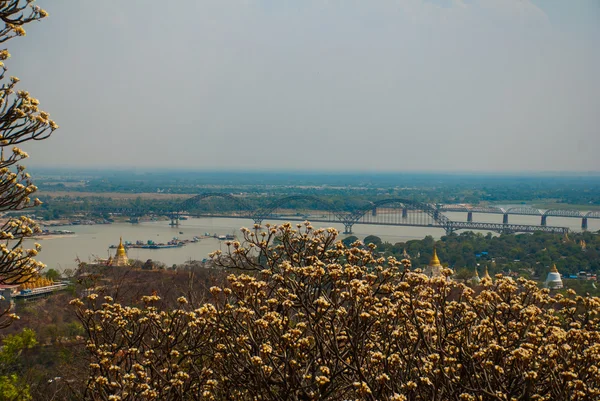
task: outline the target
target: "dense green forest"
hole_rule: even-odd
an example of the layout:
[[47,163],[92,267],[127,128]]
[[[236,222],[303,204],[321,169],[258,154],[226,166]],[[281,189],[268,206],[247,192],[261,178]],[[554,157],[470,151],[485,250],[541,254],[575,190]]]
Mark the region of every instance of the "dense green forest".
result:
[[[397,198],[422,202],[447,204],[458,203],[506,205],[511,204],[525,204],[545,208],[554,208],[566,203],[570,209],[593,210],[600,208],[600,176],[524,176],[380,173],[376,174],[351,174],[248,172],[198,172],[180,171],[160,172],[43,170],[34,173],[44,205],[35,211],[38,217],[44,219],[66,218],[79,214],[110,219],[109,212],[117,208],[136,210],[138,214],[150,213],[154,210],[174,210],[188,195],[212,192],[235,194],[249,209],[258,209],[277,199],[291,195],[315,196],[325,200],[335,209],[348,212],[367,207],[372,202],[384,199]],[[239,210],[240,204],[222,198],[208,198],[194,206],[196,211],[209,212]],[[305,200],[287,203],[286,208],[299,210],[322,209],[322,204]],[[131,194],[129,199],[110,197],[110,193]],[[182,195],[178,200],[172,195]],[[140,194],[156,194],[147,197]]]
[[[480,273],[486,265],[491,275],[498,273],[512,271],[529,278],[544,278],[554,263],[562,275],[575,275],[581,271],[596,273],[600,272],[600,235],[591,232],[573,233],[566,237],[547,233],[494,235],[469,232],[462,233],[444,236],[437,242],[430,235],[421,240],[414,240],[393,244],[382,242],[380,238],[373,236],[366,237],[364,242],[377,244],[377,250],[388,256],[401,257],[405,249],[410,255],[414,266],[426,266],[432,255],[432,251],[435,245],[440,260],[458,273],[465,269],[469,270],[468,277],[472,277],[475,267],[479,266]],[[348,244],[356,240],[356,237],[350,236],[343,240]]]
[[600,205],[600,175],[529,175],[501,175],[410,173],[379,173],[375,174],[357,173],[229,172],[153,171],[140,172],[130,171],[97,171],[41,170],[32,172],[38,186],[43,191],[153,193],[190,194],[209,192],[241,193],[258,196],[280,196],[293,193],[310,194],[328,197],[335,201],[336,197],[354,197],[374,200],[384,197],[398,197],[433,203],[522,203],[549,202],[576,205]]

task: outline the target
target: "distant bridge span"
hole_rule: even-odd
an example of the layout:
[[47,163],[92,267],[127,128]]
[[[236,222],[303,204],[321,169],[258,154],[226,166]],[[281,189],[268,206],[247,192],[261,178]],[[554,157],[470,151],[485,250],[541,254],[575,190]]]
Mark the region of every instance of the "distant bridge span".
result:
[[506,209],[499,207],[483,207],[463,205],[437,205],[438,210],[445,212],[467,212],[467,221],[472,222],[474,213],[503,214],[503,224],[508,224],[509,220],[509,215],[523,215],[540,216],[540,226],[547,226],[547,221],[548,217],[556,217],[577,218],[581,219],[581,229],[585,231],[588,227],[588,219],[600,219],[600,211],[581,212],[576,210],[568,209],[553,209],[543,210],[535,208],[518,206]]
[[[459,205],[438,205],[397,198],[387,199],[370,202],[366,205],[350,211],[341,210],[327,200],[313,195],[295,195],[283,197],[270,202],[258,208],[251,207],[241,197],[225,193],[203,193],[195,196],[179,204],[175,209],[161,213],[171,217],[172,224],[178,225],[180,215],[185,214],[201,217],[218,217],[252,219],[257,225],[266,220],[309,221],[344,224],[345,233],[352,233],[352,225],[359,224],[425,227],[434,227],[443,229],[448,233],[460,230],[482,230],[502,233],[533,232],[539,231],[564,234],[568,232],[568,228],[564,227],[549,226],[545,225],[547,216],[591,218],[600,218],[600,212],[591,212],[584,216],[580,212],[566,213],[565,211],[551,210],[544,212],[533,208],[519,207],[507,209],[488,207],[470,207]],[[220,198],[231,203],[228,210],[209,212],[197,210],[203,200],[209,198]],[[541,216],[541,225],[508,224],[508,214],[533,215]],[[472,213],[495,213],[504,215],[503,223],[484,223],[472,221]],[[289,209],[283,208],[296,203],[309,203],[312,213],[301,213],[289,214]],[[452,221],[443,213],[452,211],[468,212],[468,222]]]

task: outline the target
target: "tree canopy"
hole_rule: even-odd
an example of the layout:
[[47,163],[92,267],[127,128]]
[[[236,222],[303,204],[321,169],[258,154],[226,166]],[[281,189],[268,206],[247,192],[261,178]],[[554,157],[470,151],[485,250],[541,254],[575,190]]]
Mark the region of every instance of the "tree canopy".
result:
[[537,277],[545,277],[552,265],[556,264],[560,272],[567,275],[585,271],[592,273],[600,273],[600,236],[592,232],[570,233],[568,237],[547,233],[494,235],[469,232],[448,235],[435,242],[430,236],[422,240],[412,240],[393,244],[385,243],[378,245],[378,250],[389,256],[401,257],[405,248],[410,255],[415,266],[424,266],[430,261],[434,244],[440,260],[456,271],[466,268],[472,271],[479,265],[481,269],[487,264],[492,274],[510,270]]

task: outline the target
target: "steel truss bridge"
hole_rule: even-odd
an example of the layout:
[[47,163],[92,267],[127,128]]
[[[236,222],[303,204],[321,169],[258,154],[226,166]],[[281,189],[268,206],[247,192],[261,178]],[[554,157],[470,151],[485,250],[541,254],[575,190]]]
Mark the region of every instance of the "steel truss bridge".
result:
[[[545,211],[524,207],[506,209],[490,207],[472,207],[460,205],[437,205],[396,198],[375,201],[351,211],[343,211],[325,199],[309,195],[286,196],[269,202],[258,208],[251,207],[240,197],[225,193],[203,193],[184,201],[171,210],[142,210],[122,209],[116,212],[134,216],[131,220],[149,214],[170,216],[172,225],[179,225],[180,216],[187,215],[197,217],[216,217],[250,219],[259,224],[266,220],[306,221],[344,224],[346,234],[350,234],[355,224],[425,227],[442,228],[447,234],[460,230],[482,230],[503,233],[521,233],[544,232],[564,234],[569,231],[567,227],[550,226],[546,224],[549,216],[582,218],[582,229],[587,229],[587,219],[600,219],[600,212],[583,213],[571,210],[549,210]],[[509,224],[508,218],[510,214],[540,216],[540,225],[522,224]],[[472,215],[476,213],[503,214],[503,223],[474,222]],[[209,212],[201,210],[202,202],[210,198],[215,198],[228,205],[225,211],[214,210]],[[467,222],[451,221],[443,212],[467,212]],[[298,213],[292,209],[302,204],[310,206],[310,212]]]
[[466,205],[436,205],[437,210],[444,212],[467,212],[467,221],[472,222],[473,218],[473,213],[494,214],[503,214],[503,223],[508,224],[509,219],[509,215],[519,215],[540,216],[540,226],[547,226],[547,221],[548,217],[559,217],[576,218],[581,219],[581,228],[585,231],[588,227],[588,219],[600,219],[600,211],[580,212],[580,211],[565,209],[551,209],[543,211],[539,209],[527,207],[512,207],[507,209],[498,207],[474,207]]

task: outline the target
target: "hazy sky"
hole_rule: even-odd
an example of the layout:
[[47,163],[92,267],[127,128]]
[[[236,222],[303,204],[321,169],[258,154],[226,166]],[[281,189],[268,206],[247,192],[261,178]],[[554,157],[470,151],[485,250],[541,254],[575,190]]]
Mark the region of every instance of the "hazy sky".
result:
[[10,74],[21,78],[20,88],[32,92],[61,127],[50,139],[25,148],[31,155],[30,165],[176,167],[207,169],[270,169],[394,171],[600,171],[600,0],[185,0],[171,1],[143,0],[38,0],[38,4],[50,12],[48,20],[27,27],[27,36],[7,42],[12,58],[6,62]]

